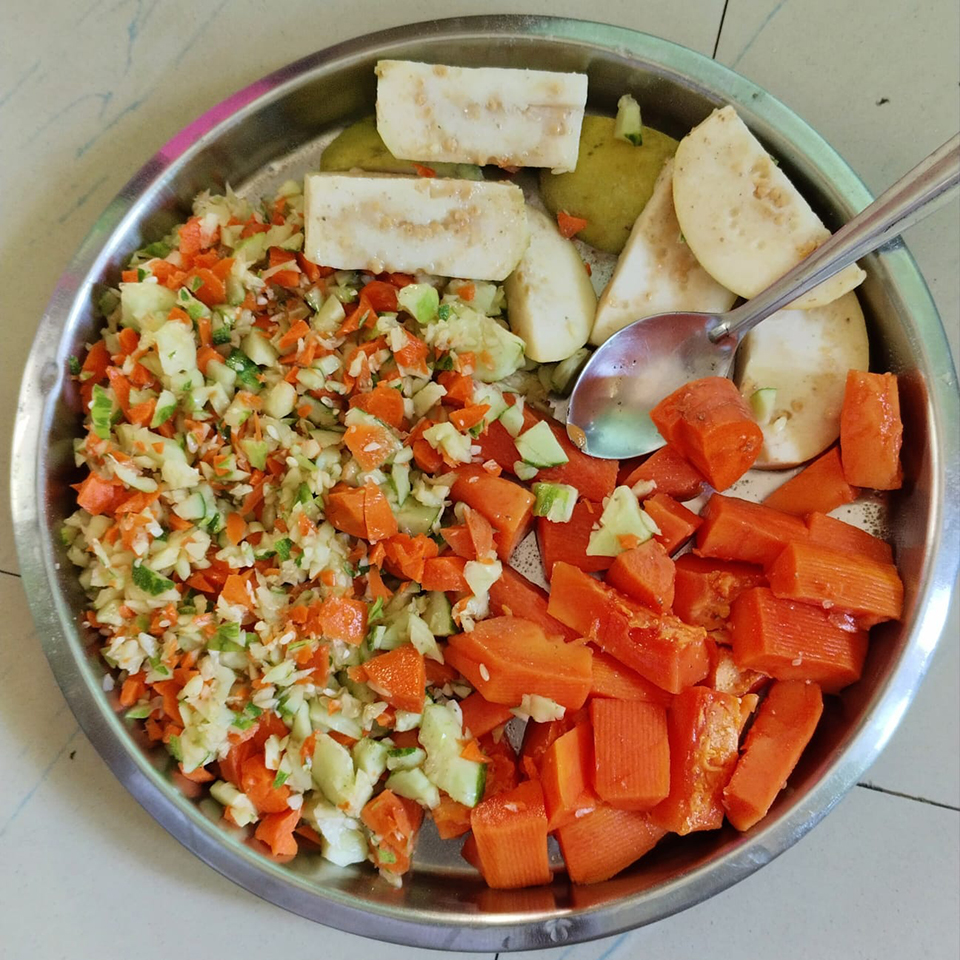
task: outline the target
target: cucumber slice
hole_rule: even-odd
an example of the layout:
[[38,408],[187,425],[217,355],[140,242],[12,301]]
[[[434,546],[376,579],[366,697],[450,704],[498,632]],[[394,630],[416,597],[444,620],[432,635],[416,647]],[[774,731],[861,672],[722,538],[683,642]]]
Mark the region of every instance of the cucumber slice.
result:
[[569,357],[558,363],[554,368],[550,386],[552,391],[562,396],[568,395],[581,371],[591,355],[591,351],[586,347],[582,347]]
[[518,459],[514,464],[513,469],[518,479],[525,481],[531,480],[537,476],[540,468]]
[[390,748],[380,741],[365,737],[353,746],[353,757],[357,770],[362,770],[375,780],[379,778],[387,768],[387,764]]
[[546,421],[541,421],[521,434],[516,438],[515,443],[522,460],[532,466],[544,468],[565,464],[569,459],[550,427]]
[[398,770],[386,780],[386,788],[391,790],[397,795],[414,800],[431,809],[437,807],[440,802],[439,790],[426,776],[419,768]]
[[394,748],[389,750],[387,755],[386,768],[391,771],[404,770],[410,770],[422,765],[426,757],[425,751],[418,747],[410,747],[406,748]]
[[615,138],[628,142],[636,146],[642,145],[642,126],[640,106],[632,95],[627,94],[618,99],[618,108],[615,122],[614,133]]
[[578,496],[577,488],[567,484],[540,482],[532,485],[532,491],[536,498],[533,510],[534,516],[543,517],[552,522],[565,523],[571,519]]
[[434,636],[450,636],[458,631],[452,617],[452,605],[444,593],[437,591],[427,593],[426,606],[422,615],[423,620]]
[[475,806],[482,799],[486,776],[486,765],[461,757],[463,730],[451,706],[431,703],[424,706],[420,735],[420,741],[426,752],[423,771],[432,783],[445,791],[454,799],[470,807]]
[[398,527],[401,532],[410,536],[429,533],[439,517],[442,508],[423,504],[418,501],[408,497],[396,512],[396,516]]
[[520,434],[524,426],[523,405],[523,398],[518,396],[514,404],[507,407],[501,414],[499,418],[501,423],[510,435],[515,438]]
[[266,338],[256,331],[250,331],[244,338],[241,344],[242,349],[254,364],[261,366],[270,366],[277,360],[279,353]]
[[396,495],[396,502],[400,507],[404,504],[411,490],[410,479],[410,469],[409,464],[394,463],[391,467],[391,483]]

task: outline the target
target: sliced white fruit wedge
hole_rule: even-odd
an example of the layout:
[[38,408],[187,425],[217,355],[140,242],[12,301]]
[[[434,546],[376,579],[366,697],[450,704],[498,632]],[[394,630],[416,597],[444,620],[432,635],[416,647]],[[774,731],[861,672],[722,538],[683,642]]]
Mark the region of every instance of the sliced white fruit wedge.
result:
[[573,242],[563,237],[554,221],[537,209],[528,206],[526,213],[531,241],[519,264],[504,283],[509,321],[512,331],[525,341],[527,357],[541,363],[565,360],[585,344],[594,321],[597,299],[585,267]]
[[625,326],[640,318],[673,311],[720,312],[729,310],[737,296],[715,281],[700,265],[683,239],[674,209],[673,192],[673,159],[664,164],[656,182],[650,199],[636,220],[610,280],[599,299],[590,342],[598,346]]
[[[714,112],[682,139],[676,153],[673,186],[676,214],[685,239],[698,261],[719,283],[743,297],[752,298],[811,253],[831,235],[825,225],[729,105]],[[861,283],[866,274],[853,263],[790,305],[799,309],[820,306],[833,301]]]
[[377,130],[393,156],[428,164],[432,161],[552,168],[557,173],[576,169],[580,130],[586,101],[587,77],[583,74],[499,68],[465,68],[406,61],[380,60],[377,66]]
[[495,281],[503,280],[516,266],[528,245],[528,232],[523,193],[519,187],[508,183],[377,175],[318,173],[305,177],[305,256],[315,262],[344,269],[409,272],[421,271],[442,276]]
[[856,294],[851,292],[825,306],[808,310],[784,309],[771,316],[747,336],[740,348],[736,381],[743,396],[749,400],[760,391],[776,391],[765,395],[772,399],[759,424],[764,434],[764,444],[755,466],[772,468],[793,466],[817,456],[839,437],[839,421],[848,369],[867,370],[869,362],[869,346],[863,315]]

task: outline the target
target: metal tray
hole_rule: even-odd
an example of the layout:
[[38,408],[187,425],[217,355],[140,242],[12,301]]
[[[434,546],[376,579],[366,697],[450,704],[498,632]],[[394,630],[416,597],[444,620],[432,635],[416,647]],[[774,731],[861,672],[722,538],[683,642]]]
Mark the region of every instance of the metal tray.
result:
[[905,484],[884,510],[907,589],[904,622],[876,629],[862,681],[831,701],[814,741],[768,817],[745,836],[731,830],[669,839],[627,872],[600,885],[572,886],[561,871],[548,887],[509,892],[488,890],[458,855],[456,843],[441,843],[429,825],[418,842],[415,870],[396,891],[367,868],[340,869],[308,855],[281,866],[213,819],[169,780],[165,753],[152,751],[115,711],[115,696],[102,692],[103,665],[78,626],[85,601],[58,537],[60,523],[72,510],[72,442],[82,418],[77,390],[66,375],[68,358],[94,337],[96,288],[118,280],[122,259],[143,242],[158,238],[188,213],[192,196],[205,188],[267,189],[271,178],[310,168],[330,131],[371,109],[375,98],[374,63],[383,56],[451,63],[583,71],[589,75],[589,109],[612,114],[618,97],[629,90],[643,103],[647,122],[680,137],[717,105],[731,102],[833,228],[872,199],[858,178],[820,136],[768,93],[704,56],[651,36],[591,22],[500,15],[430,22],[378,33],[317,53],[251,85],[203,115],[152,157],[105,210],[60,280],[43,318],[26,367],[15,424],[12,501],[22,573],[37,627],[57,680],[87,735],[127,789],[173,836],[218,871],[263,898],[315,921],[374,938],[449,950],[513,950],[587,940],[649,923],[697,903],[742,879],[787,849],[831,809],[879,753],[900,720],[925,672],[944,623],[958,565],[958,395],[947,342],[926,286],[907,250],[898,242],[863,261],[870,276],[860,291],[870,326],[876,367],[899,373],[905,426]]

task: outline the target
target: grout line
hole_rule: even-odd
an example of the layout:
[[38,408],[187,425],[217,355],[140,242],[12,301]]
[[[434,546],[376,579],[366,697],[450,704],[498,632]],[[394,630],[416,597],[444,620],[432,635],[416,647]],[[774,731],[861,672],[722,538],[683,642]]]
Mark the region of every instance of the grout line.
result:
[[4,574],[10,576],[15,577],[19,579],[21,578],[21,574],[3,569],[0,569],[0,574]]
[[953,805],[929,799],[906,793],[885,788],[870,783],[860,782],[857,786],[876,792],[921,803],[948,810],[960,812],[960,806]]
[[718,28],[718,32],[716,38],[711,58],[716,59],[718,49],[725,18],[729,2],[729,0],[724,0],[724,3]]

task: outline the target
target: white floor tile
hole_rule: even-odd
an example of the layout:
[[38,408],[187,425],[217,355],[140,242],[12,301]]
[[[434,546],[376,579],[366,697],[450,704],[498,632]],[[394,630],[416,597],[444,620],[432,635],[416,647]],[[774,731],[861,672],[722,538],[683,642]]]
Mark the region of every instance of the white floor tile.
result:
[[707,956],[711,960],[743,960],[744,956],[761,955],[783,960],[887,960],[894,957],[955,960],[960,949],[958,873],[960,869],[960,813],[857,788],[823,822],[788,852],[737,886],[688,911],[626,935],[568,948],[514,955],[525,960],[678,960]]

